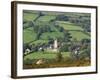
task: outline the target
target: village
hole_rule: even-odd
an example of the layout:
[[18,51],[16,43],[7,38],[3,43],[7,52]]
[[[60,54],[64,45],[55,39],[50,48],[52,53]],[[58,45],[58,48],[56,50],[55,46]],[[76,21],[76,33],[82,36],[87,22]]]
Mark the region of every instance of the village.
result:
[[[37,51],[48,51],[57,52],[59,48],[59,46],[57,40],[57,39],[53,41],[55,42],[48,44],[50,45],[44,46],[46,45],[38,46],[38,47]],[[33,48],[29,49],[31,48],[26,48],[24,52],[25,55],[30,54],[28,53],[34,52],[35,49]]]
[[[81,66],[86,66],[90,65],[90,58],[91,60],[90,51],[91,51],[90,46],[91,41],[90,38],[91,37],[90,34],[90,14],[72,13],[61,13],[57,12],[33,11],[29,10],[31,11],[24,10],[26,11],[23,11],[24,16],[23,23],[23,63],[24,63],[23,67],[24,69],[33,68],[39,68],[58,67],[62,67]],[[83,23],[87,21],[87,23]]]

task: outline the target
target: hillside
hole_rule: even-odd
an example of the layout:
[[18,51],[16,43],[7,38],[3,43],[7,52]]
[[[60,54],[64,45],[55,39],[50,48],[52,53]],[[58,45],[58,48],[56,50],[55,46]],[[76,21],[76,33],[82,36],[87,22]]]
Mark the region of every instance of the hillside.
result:
[[[90,19],[91,15],[88,13],[83,13],[59,12],[53,12],[47,11],[49,12],[44,11],[40,11],[24,10],[23,13],[23,60],[24,64],[23,67],[24,69],[35,68],[55,67],[62,67],[79,66],[87,66],[91,64],[90,61],[90,52],[91,34],[91,24],[90,26],[91,21]],[[38,60],[39,61],[42,61],[45,62],[41,65],[37,65]],[[86,59],[87,61],[84,60]],[[81,63],[83,64],[80,64]]]
[[[50,38],[54,39],[62,37],[62,38],[64,37],[64,33],[62,30],[62,33],[59,29],[59,27],[64,29],[65,30],[69,33],[70,33],[70,37],[71,35],[73,40],[74,38],[78,40],[79,41],[81,41],[83,39],[89,39],[90,37],[89,32],[84,32],[84,27],[83,29],[81,25],[77,25],[76,23],[71,23],[73,22],[66,20],[68,21],[62,20],[55,20],[55,19],[58,15],[62,15],[60,14],[62,13],[58,13],[55,15],[54,11],[53,13],[49,12],[51,13],[47,12],[48,13],[44,12],[43,13],[45,14],[40,13],[43,15],[39,17],[39,13],[40,14],[37,10],[37,12],[32,11],[34,12],[31,11],[27,12],[28,11],[24,12],[23,18],[25,22],[24,22],[23,26],[24,25],[23,27],[25,27],[23,35],[25,36],[23,36],[24,38],[24,43],[28,43],[37,40],[36,37],[39,35],[39,43],[41,39],[42,40],[46,40],[46,41]],[[85,18],[90,16],[87,14],[88,15],[84,14],[86,15],[82,14],[82,13],[75,15],[75,12],[74,15],[73,14],[65,13],[67,14],[63,13],[62,14],[68,15],[66,16],[71,16],[71,18],[74,17],[72,18],[78,17],[82,17],[82,15],[84,19]],[[34,20],[38,17],[38,18],[35,22]],[[41,34],[40,36],[39,34],[40,32]],[[47,28],[47,32],[46,30]],[[85,17],[84,16],[85,16],[87,16]]]

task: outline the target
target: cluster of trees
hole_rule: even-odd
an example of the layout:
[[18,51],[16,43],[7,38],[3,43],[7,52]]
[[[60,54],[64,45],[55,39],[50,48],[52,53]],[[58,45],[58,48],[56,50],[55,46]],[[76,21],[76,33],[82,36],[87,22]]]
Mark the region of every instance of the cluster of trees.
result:
[[64,44],[60,46],[59,51],[62,52],[69,52],[69,48],[70,44],[66,43],[62,43]]
[[23,24],[23,29],[30,28],[28,27],[33,27],[34,25],[35,24],[31,21],[25,21],[24,19]]
[[52,32],[52,30],[50,26],[51,25],[35,25],[33,28],[34,31],[37,35],[37,39],[40,39],[40,37],[42,34],[43,33],[48,32]]
[[64,14],[59,14],[61,15],[57,15],[55,20],[62,21],[68,21],[77,25],[81,26],[84,30],[84,31],[89,32],[92,30],[90,29],[91,27],[90,28],[91,24],[90,15],[86,16],[85,17],[85,13],[84,16],[78,15],[77,16],[70,14],[72,15],[68,16]]
[[61,53],[64,52],[70,52],[70,56],[69,60],[75,60],[73,61],[78,60],[83,60],[88,59],[89,61],[91,57],[90,53],[91,55],[90,50],[91,52],[90,43],[90,39],[84,39],[80,41],[80,42],[76,40],[75,40],[72,42],[68,43],[64,43],[64,44],[60,46],[59,51],[57,54],[56,60],[59,62],[63,60],[64,60],[64,59]]
[[77,41],[76,39],[72,41],[65,43],[67,42],[61,42],[64,44],[60,45],[59,50],[59,52],[71,52],[70,55],[70,57],[74,60],[82,59],[89,58],[90,60],[90,50],[91,52],[90,48],[91,50],[90,45],[90,39],[84,39],[80,41]]
[[61,62],[63,58],[62,54],[60,53],[62,52],[58,52],[57,54],[56,52],[56,60],[57,62]]
[[42,16],[46,15],[41,12],[36,13],[39,15],[34,19],[35,23],[38,19],[39,18]]
[[[90,58],[90,50],[91,52],[90,47],[90,39],[84,39],[79,42],[76,41],[71,44],[70,50],[72,54],[70,55],[74,58],[72,59],[81,59]],[[75,50],[77,50],[77,53],[75,53]]]
[[85,32],[91,32],[91,23],[90,16],[85,17],[87,16],[80,16],[78,17],[73,17],[75,18],[71,17],[70,17],[69,21],[72,23],[76,24],[77,25],[78,25],[83,28]]
[[[39,18],[42,16],[46,15],[44,14],[40,11],[41,12],[37,12],[38,16],[33,20],[31,21],[24,20],[23,23],[24,27],[23,25],[24,30],[25,28],[34,27],[35,23],[38,19]],[[32,13],[32,11],[23,11],[26,13]]]
[[69,19],[69,17],[63,14],[58,15],[56,16],[56,20],[61,21],[68,21]]
[[59,26],[58,24],[54,24],[55,26],[59,31],[60,32],[64,32],[65,31],[63,27]]
[[[41,33],[50,32],[57,32],[58,29],[58,33],[59,32],[63,33],[64,38],[63,36],[63,41],[70,41],[70,38],[72,38],[69,32],[67,31],[62,27],[57,24],[47,22],[45,23],[41,22],[41,24],[39,24],[35,23],[33,27],[34,32],[37,34],[37,39],[36,37],[37,40],[41,38],[39,37],[43,34]],[[57,29],[57,30],[56,31],[56,29]]]
[[50,26],[51,25],[35,25],[33,29],[34,31],[34,32],[38,33],[51,32],[52,32],[52,30]]

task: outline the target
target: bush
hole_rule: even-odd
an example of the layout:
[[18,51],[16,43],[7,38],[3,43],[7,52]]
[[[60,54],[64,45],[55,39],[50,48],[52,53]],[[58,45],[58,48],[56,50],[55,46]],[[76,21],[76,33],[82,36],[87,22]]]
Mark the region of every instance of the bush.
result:
[[24,64],[28,65],[32,64],[32,60],[28,59],[26,59],[25,61],[24,59]]
[[56,61],[57,59],[57,63],[58,62],[62,61],[63,57],[61,53],[62,52],[55,53],[57,54]]
[[80,59],[84,59],[88,57],[88,58],[92,57],[90,55],[90,48],[88,46],[88,48],[83,50],[80,55]]
[[63,44],[60,48],[60,50],[59,48],[60,52],[65,52],[69,51],[69,46],[71,45],[67,44]]
[[68,21],[69,19],[69,17],[65,15],[61,14],[62,15],[58,15],[56,18],[56,20],[63,21]]

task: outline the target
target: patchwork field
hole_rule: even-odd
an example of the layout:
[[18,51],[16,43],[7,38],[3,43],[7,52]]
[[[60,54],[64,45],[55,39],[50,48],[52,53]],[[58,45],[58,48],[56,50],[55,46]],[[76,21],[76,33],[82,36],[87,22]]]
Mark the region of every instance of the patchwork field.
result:
[[37,14],[29,13],[24,13],[23,15],[23,19],[27,21],[33,21],[38,15]]
[[[35,68],[40,68],[57,67],[64,67],[81,66],[89,66],[91,61],[90,60],[90,39],[91,37],[90,32],[91,34],[90,27],[90,14],[86,13],[87,14],[81,13],[68,13],[54,12],[30,11],[25,10],[23,13],[23,49],[23,63],[24,61],[23,67],[24,69]],[[44,61],[44,64],[38,65],[37,66],[37,62],[40,60],[40,61]],[[56,46],[57,44],[56,49],[58,49],[58,52],[53,52],[54,46],[55,44]],[[77,42],[76,44],[73,40],[76,40]],[[58,44],[57,43],[57,41],[54,41],[58,39]],[[84,56],[80,55],[83,54],[85,54]],[[25,55],[24,53],[28,52]],[[58,46],[60,47],[57,48],[57,45]],[[73,54],[73,56],[70,55]],[[79,54],[78,53],[81,53],[81,54]],[[51,50],[48,50],[49,49]],[[78,50],[77,49],[80,49]]]
[[[68,22],[64,23],[62,23],[62,22],[58,24],[66,30],[68,30],[71,35],[73,39],[78,39],[76,40],[80,41],[85,38],[85,39],[89,39],[90,37],[90,36],[84,33],[82,28],[79,26],[77,26],[73,24]],[[24,29],[24,41],[25,43],[29,42],[33,40],[34,41],[36,37],[36,33],[34,32],[32,27],[30,28]],[[47,40],[48,38],[48,36],[55,39],[55,38],[60,36],[63,37],[63,33],[61,32],[55,31],[57,32],[46,32],[42,34],[40,38],[43,40]],[[55,29],[54,27],[53,29]]]

